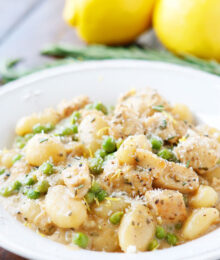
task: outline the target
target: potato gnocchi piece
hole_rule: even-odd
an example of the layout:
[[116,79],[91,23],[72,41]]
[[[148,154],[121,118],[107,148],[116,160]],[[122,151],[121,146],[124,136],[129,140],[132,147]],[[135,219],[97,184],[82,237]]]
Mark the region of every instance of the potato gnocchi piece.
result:
[[112,136],[117,139],[121,138],[125,138],[131,135],[139,134],[143,134],[144,132],[143,126],[142,123],[138,117],[134,110],[130,109],[125,106],[121,105],[122,106],[117,107],[110,122],[110,127],[109,131]]
[[18,122],[15,130],[17,135],[24,135],[28,133],[31,133],[33,129],[33,126],[39,123],[40,124],[44,124],[42,125],[49,123],[53,125],[54,125],[60,120],[60,116],[59,115],[54,109],[50,108],[48,109],[41,113],[35,113],[29,116],[21,118]]
[[85,107],[90,101],[88,97],[83,95],[81,96],[76,97],[69,101],[65,100],[64,100],[58,105],[57,110],[61,117],[64,118],[68,116],[73,112],[77,110],[79,110]]
[[97,235],[92,236],[91,247],[92,250],[101,251],[112,252],[119,251],[120,249],[118,238],[117,230],[118,228],[108,223],[104,223],[99,231]]
[[113,213],[117,211],[123,211],[131,204],[127,202],[126,202],[123,197],[118,197],[116,198],[108,198],[99,204],[100,205],[94,204],[94,205],[92,209],[97,216],[102,218],[105,219],[109,218],[109,216]]
[[133,196],[138,195],[144,195],[145,192],[152,187],[152,182],[153,178],[151,172],[150,172],[146,169],[144,169],[140,167],[136,167],[128,165],[120,166],[118,163],[117,159],[113,159],[109,160],[105,163],[104,168],[103,174],[100,175],[99,180],[108,191],[108,192],[119,191],[124,191],[126,192],[133,197]]
[[197,209],[193,210],[192,214],[190,215],[184,225],[182,230],[182,234],[183,238],[187,240],[191,240],[196,238],[202,235],[206,232],[207,232],[210,226],[219,220],[219,212],[217,209],[213,208],[200,208],[202,209]]
[[54,230],[54,226],[47,214],[43,208],[37,201],[28,199],[24,199],[21,205],[21,206],[20,210],[25,220],[29,222],[34,224],[39,227],[40,231],[44,233],[44,234],[51,235],[51,234]]
[[152,209],[155,212],[156,216],[160,216],[162,219],[164,224],[173,223],[183,222],[186,219],[187,215],[186,207],[184,201],[183,196],[180,192],[176,191],[168,190],[158,190],[160,189],[156,190],[147,191],[145,195],[146,200],[148,204]]
[[33,138],[29,140],[25,148],[25,151],[26,159],[28,163],[34,166],[39,166],[44,162],[48,160],[52,159],[53,162],[56,163],[63,161],[66,159],[66,153],[64,145],[61,143],[59,138],[54,136],[52,136],[45,134],[36,134]]
[[10,182],[12,180],[14,180],[20,176],[24,176],[24,175],[29,173],[30,171],[30,167],[31,169],[30,165],[24,160],[22,159],[18,161],[11,167],[10,172],[11,174],[9,178]]
[[73,141],[69,142],[65,144],[64,143],[65,149],[67,154],[71,154],[72,157],[77,156],[82,156],[87,157],[87,155],[89,155],[88,151],[85,147],[81,142],[80,142]]
[[49,188],[49,189],[45,199],[45,208],[47,213],[50,217],[53,223],[59,227],[64,228],[77,228],[85,222],[87,218],[87,212],[86,207],[82,201],[83,200],[78,200],[73,198],[70,192],[67,187],[60,185],[59,185]]
[[160,137],[164,140],[166,140],[170,142],[176,142],[181,136],[185,135],[185,134],[187,130],[187,125],[182,121],[176,120],[172,115],[165,112],[161,112],[163,113],[154,113],[154,115],[150,117],[149,117],[143,121],[144,128],[146,133],[150,135],[151,134],[153,134]]
[[195,195],[192,196],[189,200],[189,204],[194,208],[210,207],[214,207],[216,204],[218,199],[218,195],[216,191],[211,187],[206,185],[200,185],[200,186]]
[[155,106],[162,106],[163,110],[167,111],[171,111],[171,108],[168,102],[154,90],[149,88],[148,88],[144,91],[136,92],[135,90],[130,91],[122,96],[119,101],[119,105],[123,104],[123,105],[127,107],[127,109],[134,111],[138,116],[139,117],[145,117],[152,116],[157,110],[154,109]]
[[122,250],[122,251],[127,252],[128,248],[131,246],[135,246],[137,252],[138,251],[146,251],[146,248],[147,250],[149,244],[153,238],[155,234],[155,222],[153,217],[150,213],[149,209],[145,206],[140,204],[137,204],[132,207],[124,216],[121,221],[118,234],[119,238],[119,243]]
[[161,158],[146,150],[141,149],[137,149],[136,153],[137,155],[138,164],[142,167],[151,171],[153,175],[154,179],[153,184],[157,187],[167,189],[177,190],[183,193],[191,193],[198,189],[199,185],[199,180],[197,175],[191,168],[187,168],[183,165],[177,163],[165,161],[165,160]]
[[13,157],[16,156],[16,151],[14,150],[3,150],[2,155],[1,153],[0,163],[1,161],[1,166],[5,166],[3,167],[10,168],[13,164]]
[[87,162],[82,160],[74,160],[71,166],[66,168],[62,172],[63,179],[65,184],[76,198],[83,198],[86,194],[91,186],[91,180],[89,168]]
[[216,140],[217,140],[218,143],[220,143],[220,130],[216,129],[217,128],[210,127],[206,125],[199,125],[197,126],[196,126],[195,130],[198,131],[199,134],[202,135],[208,136],[214,138]]
[[136,151],[138,148],[143,149],[150,150],[151,152],[151,145],[145,135],[137,135],[133,136],[129,136],[122,144],[116,154],[117,160],[118,158],[119,163],[124,164],[124,163],[132,165],[134,165],[137,163],[136,158]]
[[196,171],[201,174],[215,167],[219,159],[220,155],[220,148],[216,141],[213,139],[207,137],[198,135],[194,132],[190,131],[188,131],[189,136],[180,142],[176,148],[174,150],[178,158],[182,163],[187,164],[188,162],[189,167],[191,167]]
[[186,104],[177,103],[176,105],[175,103],[172,109],[172,114],[173,114],[180,120],[186,121],[191,124],[193,124],[195,120],[194,121],[194,117],[188,106],[184,105]]
[[217,167],[212,170],[207,172],[205,176],[209,181],[212,181],[214,178],[219,179],[220,179],[220,166],[218,167]]
[[86,148],[94,154],[96,150],[100,148],[102,141],[102,137],[105,133],[100,130],[109,126],[105,117],[101,112],[96,111],[93,113],[91,113],[84,118],[83,119],[80,124],[78,129],[79,133],[79,140],[84,144]]

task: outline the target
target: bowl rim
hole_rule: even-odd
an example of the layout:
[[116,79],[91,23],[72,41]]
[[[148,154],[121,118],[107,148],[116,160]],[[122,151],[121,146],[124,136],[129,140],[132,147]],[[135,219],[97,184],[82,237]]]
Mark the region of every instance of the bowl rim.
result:
[[[153,68],[159,70],[163,70],[170,71],[174,73],[188,74],[193,77],[194,76],[201,77],[201,81],[204,77],[211,80],[217,84],[212,86],[218,89],[217,85],[220,84],[220,77],[193,68],[180,66],[180,65],[171,64],[164,62],[153,61],[133,60],[103,60],[101,61],[88,61],[80,63],[74,64],[63,65],[58,67],[46,69],[42,71],[37,72],[14,81],[6,84],[0,89],[0,98],[5,95],[9,94],[15,90],[20,89],[35,82],[39,82],[49,78],[59,77],[60,75],[64,75],[69,73],[73,73],[81,71],[87,71],[103,69],[119,69],[145,68]],[[33,252],[26,248],[21,248],[14,243],[8,240],[3,238],[0,233],[0,245],[9,251],[19,255],[33,259],[43,259],[47,260],[50,259],[50,256],[41,257],[43,256],[37,252],[35,252],[33,257]],[[121,253],[114,253],[98,252],[86,250],[82,251],[73,251],[77,252],[77,256],[73,256],[74,259],[83,256],[82,260],[86,259],[90,255],[99,256],[104,255],[108,260],[113,256],[121,256],[116,259],[121,259],[126,255]],[[220,256],[220,245],[216,248],[210,249],[208,251],[200,253],[192,253],[190,257],[191,260],[202,259],[213,259],[216,257]],[[138,257],[142,255],[141,259],[145,256],[149,256],[154,254],[156,252],[144,252],[142,253],[138,253]],[[167,252],[176,248],[169,248],[161,250]],[[189,259],[190,256],[179,258],[177,259],[180,260]],[[187,243],[176,247],[177,249],[189,243]],[[130,259],[135,259],[135,256]],[[217,230],[212,232],[216,232]]]

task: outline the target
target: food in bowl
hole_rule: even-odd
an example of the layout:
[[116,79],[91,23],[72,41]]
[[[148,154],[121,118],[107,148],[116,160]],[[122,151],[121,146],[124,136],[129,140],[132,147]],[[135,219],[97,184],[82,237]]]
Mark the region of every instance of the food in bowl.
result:
[[131,252],[148,251],[176,246],[199,237],[219,227],[220,155],[220,131],[207,126],[197,124],[192,113],[185,105],[178,104],[172,106],[154,90],[148,89],[140,93],[132,90],[120,97],[115,107],[107,107],[100,102],[92,103],[87,96],[81,96],[68,101],[61,102],[56,109],[50,108],[42,112],[21,118],[16,125],[15,131],[17,136],[12,148],[2,150],[0,156],[0,185],[1,203],[20,221],[43,236],[72,247],[98,251],[117,252]]

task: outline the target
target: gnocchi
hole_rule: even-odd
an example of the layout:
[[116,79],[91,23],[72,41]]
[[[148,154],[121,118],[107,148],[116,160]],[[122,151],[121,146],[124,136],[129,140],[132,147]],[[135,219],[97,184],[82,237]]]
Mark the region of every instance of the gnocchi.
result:
[[56,187],[50,188],[46,196],[45,201],[45,205],[46,211],[54,224],[55,224],[59,227],[64,228],[77,228],[85,222],[87,218],[86,206],[84,204],[81,200],[77,200],[72,197],[70,193],[66,187],[61,185],[57,185]]
[[11,149],[0,150],[0,201],[20,221],[38,233],[74,249],[79,248],[97,251],[130,253],[157,250],[178,245],[206,234],[219,227],[220,223],[219,213],[220,169],[220,147],[219,130],[206,126],[198,125],[190,109],[182,104],[171,105],[154,90],[138,91],[133,89],[120,97],[114,108],[108,107],[99,101],[94,103],[85,95],[62,101],[56,108],[52,108],[21,118],[15,128],[16,137]]

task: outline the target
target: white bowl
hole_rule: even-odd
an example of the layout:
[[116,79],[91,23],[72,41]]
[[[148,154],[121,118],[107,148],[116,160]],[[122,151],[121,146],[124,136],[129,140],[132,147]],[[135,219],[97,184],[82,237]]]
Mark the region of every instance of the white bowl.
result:
[[[219,126],[220,122],[220,78],[209,74],[190,69],[158,62],[130,61],[104,61],[100,62],[91,62],[60,67],[41,72],[27,77],[7,85],[0,90],[0,116],[1,120],[0,137],[0,147],[9,146],[14,134],[14,129],[16,121],[22,116],[29,114],[33,112],[40,111],[49,106],[55,106],[61,99],[65,98],[69,99],[80,94],[86,94],[95,100],[100,100],[107,104],[113,104],[120,93],[124,92],[131,88],[141,89],[148,86],[158,89],[160,93],[172,102],[181,102],[188,105],[205,120],[214,125]],[[57,260],[64,260],[68,259],[75,260],[97,260],[110,259],[119,260],[124,259],[128,260],[145,259],[157,260],[162,259],[177,260],[190,259],[216,259],[220,258],[220,229],[214,231],[200,238],[186,244],[171,248],[157,251],[133,254],[94,252],[85,250],[74,251],[62,245],[42,237],[25,227],[8,214],[1,206],[0,209],[0,245],[8,250],[28,258],[46,260],[50,259]]]

